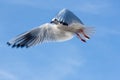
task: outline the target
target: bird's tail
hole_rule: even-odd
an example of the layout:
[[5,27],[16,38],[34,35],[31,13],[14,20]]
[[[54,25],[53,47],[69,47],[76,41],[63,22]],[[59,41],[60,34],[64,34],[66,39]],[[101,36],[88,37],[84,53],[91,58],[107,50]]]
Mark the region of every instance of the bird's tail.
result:
[[84,29],[83,30],[86,35],[90,37],[95,33],[95,28],[93,27],[84,27]]

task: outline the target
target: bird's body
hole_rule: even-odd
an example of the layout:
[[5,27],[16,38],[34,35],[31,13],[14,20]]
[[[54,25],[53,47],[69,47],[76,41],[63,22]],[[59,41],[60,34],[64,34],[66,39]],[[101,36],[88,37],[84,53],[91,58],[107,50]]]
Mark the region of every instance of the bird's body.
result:
[[[50,23],[43,24],[42,26],[39,27],[40,30],[42,27],[44,30],[43,31],[45,31],[46,30],[46,33],[45,34],[48,34],[46,35],[46,39],[47,39],[47,37],[49,36],[49,34],[52,34],[50,37],[51,39],[53,39],[53,41],[65,41],[65,40],[68,40],[71,39],[74,36],[74,33],[73,32],[67,31],[66,29],[63,29],[68,26],[61,25],[61,24],[56,25],[56,24],[50,24]],[[41,32],[44,33],[44,32]],[[52,37],[52,38],[51,37]],[[54,39],[53,39],[54,38]],[[47,41],[47,40],[46,40]],[[48,40],[49,41],[49,40]]]
[[46,23],[29,31],[26,32],[7,42],[8,45],[12,45],[12,47],[28,47],[33,46],[39,43],[47,42],[52,41],[58,41],[56,42],[65,41],[71,39],[75,34],[84,42],[87,40],[85,39],[89,39],[89,35],[91,32],[92,31],[91,28],[85,27],[85,26],[80,19],[76,16],[70,11],[66,9],[61,10],[55,17],[54,17],[50,23]]

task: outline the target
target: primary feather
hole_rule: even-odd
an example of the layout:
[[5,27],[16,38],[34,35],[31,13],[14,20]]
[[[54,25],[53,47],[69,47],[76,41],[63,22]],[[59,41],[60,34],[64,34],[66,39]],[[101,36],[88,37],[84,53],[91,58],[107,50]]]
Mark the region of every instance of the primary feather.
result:
[[[47,23],[45,24],[44,24],[27,32],[24,33],[16,37],[8,42],[7,43],[8,45],[12,45],[12,47],[27,47],[27,48],[31,46],[33,46],[39,43],[47,42],[52,41],[64,41],[72,38],[73,37],[73,33],[68,32],[60,30],[57,28],[58,26],[53,24]],[[60,24],[59,26],[61,26]]]

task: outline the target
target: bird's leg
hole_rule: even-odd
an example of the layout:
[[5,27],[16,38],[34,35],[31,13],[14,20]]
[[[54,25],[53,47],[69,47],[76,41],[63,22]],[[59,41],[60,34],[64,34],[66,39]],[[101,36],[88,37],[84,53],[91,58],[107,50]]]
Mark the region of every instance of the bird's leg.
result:
[[86,42],[86,40],[85,39],[81,39],[83,38],[78,34],[80,33],[76,33],[76,34],[81,41]]
[[87,35],[85,33],[83,30],[84,29],[79,29],[79,33],[83,34],[84,37],[88,39],[89,39],[91,38]]

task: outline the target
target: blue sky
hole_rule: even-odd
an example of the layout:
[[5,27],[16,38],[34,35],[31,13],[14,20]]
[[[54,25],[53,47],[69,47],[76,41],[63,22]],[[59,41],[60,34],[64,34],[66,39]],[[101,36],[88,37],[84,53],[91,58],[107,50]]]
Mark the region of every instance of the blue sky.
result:
[[[71,0],[67,1],[63,0],[0,0],[0,55],[0,80],[120,80],[120,45],[119,47],[120,41],[120,9],[119,0]],[[71,40],[60,43],[51,43],[41,44],[34,47],[32,47],[28,49],[25,48],[21,49],[11,48],[6,45],[6,42],[17,35],[22,33],[34,27],[36,27],[42,24],[50,21],[62,8],[67,8],[69,9],[77,15],[87,26],[91,26],[95,27],[96,31],[96,32],[87,43],[82,43],[79,39],[75,37]]]

